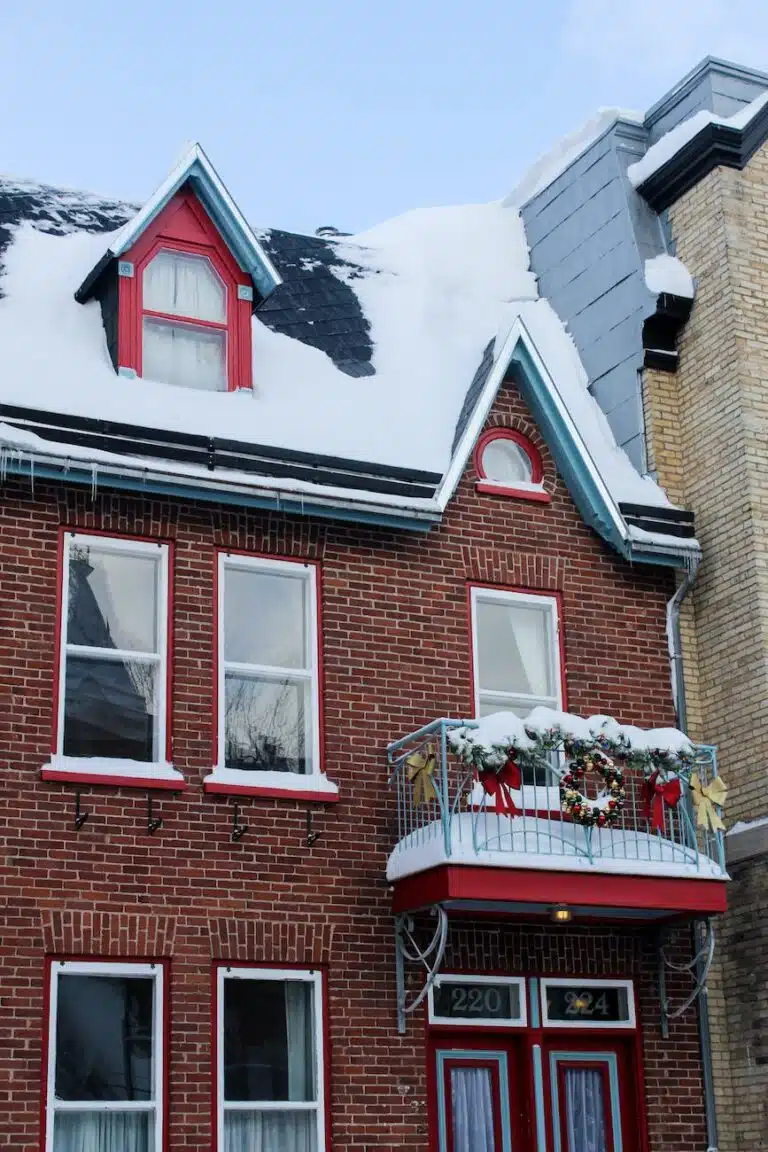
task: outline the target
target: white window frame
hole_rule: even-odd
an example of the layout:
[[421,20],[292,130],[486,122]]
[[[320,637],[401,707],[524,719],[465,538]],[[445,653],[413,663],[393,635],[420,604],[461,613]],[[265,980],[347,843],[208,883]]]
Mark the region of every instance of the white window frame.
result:
[[[311,563],[296,562],[222,552],[219,556],[218,586],[218,761],[214,772],[223,779],[235,772],[239,783],[257,786],[290,787],[293,780],[313,782],[322,775],[321,766],[319,683],[320,641],[318,621],[317,578],[316,566]],[[311,717],[311,771],[304,774],[262,770],[249,772],[238,769],[231,770],[226,768],[226,716],[225,677],[227,671],[241,672],[245,675],[261,674],[272,677],[284,676],[288,679],[302,679],[310,683]],[[225,634],[226,628],[225,577],[227,568],[287,575],[303,580],[308,603],[307,623],[310,633],[308,641],[309,668],[301,669],[225,661]]]
[[[48,1030],[45,1152],[54,1152],[54,1117],[56,1112],[137,1112],[154,1112],[154,1148],[158,1151],[163,1148],[165,1067],[164,1034],[164,966],[160,964],[121,962],[53,960],[50,967],[49,1003],[47,1024]],[[153,1101],[57,1101],[55,1095],[57,1011],[59,978],[62,974],[71,975],[148,977],[154,980],[152,1043],[152,1065],[154,1096]]]
[[[522,977],[518,977],[458,974],[442,973],[430,986],[428,992],[428,1023],[453,1027],[490,1028],[527,1028],[527,1007],[526,980]],[[512,985],[518,987],[519,995],[520,1013],[518,1017],[502,1019],[481,1016],[469,1018],[460,1018],[439,1016],[435,1014],[434,1003],[434,988],[443,983],[449,984],[492,985]]]
[[[316,1115],[317,1133],[317,1152],[325,1152],[326,1144],[325,1085],[326,1081],[323,984],[323,975],[318,969],[283,969],[219,965],[217,973],[216,1037],[216,1099],[217,1149],[224,1149],[224,1110],[252,1112],[257,1111],[314,1111]],[[313,1001],[316,1070],[316,1101],[224,1101],[224,981],[233,979],[284,982],[302,982],[311,984],[314,988]]]
[[[560,621],[558,599],[553,595],[522,592],[472,585],[471,590],[471,618],[473,662],[474,708],[476,718],[480,715],[481,696],[488,696],[514,707],[528,707],[529,711],[539,705],[562,709],[562,674],[560,640]],[[547,697],[490,689],[481,690],[480,682],[478,630],[478,604],[481,601],[515,605],[530,605],[539,608],[546,607],[550,615],[551,625],[550,635],[551,641],[549,659],[553,685],[555,690],[554,695]]]
[[[157,728],[155,756],[153,761],[139,761],[97,757],[102,771],[109,771],[112,764],[116,773],[120,775],[120,766],[130,765],[134,770],[143,768],[149,770],[154,765],[166,765],[169,608],[169,550],[167,544],[159,541],[135,540],[118,537],[65,532],[61,578],[61,615],[59,645],[59,698],[57,704],[57,745],[56,768],[78,768],[83,764],[87,765],[92,758],[64,755],[64,738],[67,654],[94,659],[122,659],[142,663],[152,663],[158,667],[157,686]],[[70,551],[74,544],[110,552],[154,558],[159,557],[159,567],[156,612],[156,630],[158,638],[158,650],[154,653],[116,649],[102,649],[91,646],[69,645],[67,639],[69,604]]]
[[[558,1029],[619,1030],[633,1030],[636,1026],[636,1016],[633,980],[612,980],[588,978],[582,979],[578,977],[542,978],[540,988],[542,1026]],[[626,990],[629,1018],[625,1021],[603,1021],[580,1017],[570,1021],[550,1020],[547,1008],[547,987],[567,987],[588,990],[594,989],[599,990],[618,988]]]

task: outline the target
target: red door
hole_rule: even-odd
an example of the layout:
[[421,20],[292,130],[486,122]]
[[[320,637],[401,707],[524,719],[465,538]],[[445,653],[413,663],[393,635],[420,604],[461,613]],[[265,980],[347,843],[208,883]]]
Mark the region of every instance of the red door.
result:
[[436,1109],[433,1130],[437,1133],[433,1146],[439,1152],[529,1152],[528,1119],[523,1116],[519,1048],[517,1041],[500,1041],[496,1038],[476,1039],[461,1035],[442,1038],[436,1043],[433,1055],[436,1090],[434,1094]]
[[548,1116],[549,1137],[553,1152],[640,1152],[641,1142],[638,1127],[638,1112],[632,1050],[630,1044],[621,1040],[581,1039],[574,1041],[570,1036],[561,1040],[550,1039],[545,1049],[549,1087]]

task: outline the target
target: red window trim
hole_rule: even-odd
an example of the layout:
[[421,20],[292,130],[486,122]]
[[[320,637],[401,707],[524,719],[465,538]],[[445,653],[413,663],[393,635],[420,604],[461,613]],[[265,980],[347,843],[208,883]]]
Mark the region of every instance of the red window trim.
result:
[[162,992],[163,1041],[161,1054],[162,1064],[161,1076],[163,1089],[162,1146],[157,1152],[168,1152],[170,1111],[170,1032],[171,1026],[170,1003],[170,988],[171,966],[169,958],[134,956],[74,954],[47,954],[44,959],[44,975],[41,1069],[40,1116],[40,1152],[45,1152],[47,1135],[49,1050],[50,1046],[50,1002],[53,964],[65,962],[91,963],[95,966],[112,963],[143,965],[152,964],[163,971]]
[[443,1097],[445,1104],[445,1125],[448,1148],[452,1152],[455,1146],[453,1132],[453,1114],[450,1072],[452,1068],[484,1068],[489,1070],[491,1075],[494,1139],[495,1148],[502,1149],[503,1143],[500,1065],[499,1061],[478,1055],[478,1058],[462,1057],[446,1057],[443,1063]]
[[[586,1070],[598,1071],[601,1077],[604,1119],[604,1129],[608,1143],[607,1152],[615,1152],[612,1117],[612,1100],[608,1067],[605,1061],[597,1057],[593,1060],[579,1060],[557,1059],[557,1084],[551,1086],[558,1095],[558,1109],[560,1125],[561,1148],[568,1148],[567,1123],[567,1100],[565,1084],[566,1071],[570,1069],[581,1071]],[[620,1087],[620,1070],[616,1069]],[[617,1118],[622,1127],[622,1115]]]
[[[63,624],[66,597],[63,585],[65,537],[78,535],[100,537],[106,540],[124,540],[161,545],[168,548],[166,601],[167,611],[166,631],[165,754],[168,764],[173,763],[173,677],[175,636],[174,611],[175,543],[173,539],[83,527],[71,525],[59,525],[57,547],[57,580],[54,653],[51,755],[58,755],[59,694],[63,687],[61,683],[61,656],[64,643]],[[80,774],[74,771],[41,772],[42,778],[73,783],[109,784],[153,790],[181,791],[186,786],[180,782],[147,779],[142,781],[129,777],[124,778],[111,775]]]
[[323,1064],[325,1152],[332,1152],[331,1093],[331,1057],[329,977],[327,963],[291,963],[280,961],[255,962],[248,960],[227,959],[213,961],[211,972],[211,1114],[212,1152],[221,1152],[218,1143],[218,1118],[220,1085],[219,1080],[218,989],[218,973],[221,968],[228,969],[233,967],[251,969],[255,971],[263,969],[305,971],[319,974],[322,999],[322,1035],[321,1039]]
[[[225,242],[200,202],[190,189],[183,189],[173,197],[166,207],[120,260],[133,263],[133,276],[119,277],[118,350],[118,365],[142,375],[142,328],[145,315],[172,323],[226,332],[227,391],[252,387],[251,338],[252,301],[238,299],[238,287],[253,287],[250,277],[240,269]],[[143,309],[143,273],[150,260],[162,249],[208,258],[225,288],[227,319],[224,324]]]
[[474,449],[473,462],[477,478],[476,491],[486,494],[511,497],[538,502],[547,503],[551,501],[551,495],[542,488],[532,488],[503,485],[488,479],[482,464],[483,453],[489,444],[497,440],[511,440],[521,448],[529,459],[531,467],[531,484],[541,486],[543,479],[543,460],[538,449],[529,438],[517,430],[503,427],[488,428],[479,438]]

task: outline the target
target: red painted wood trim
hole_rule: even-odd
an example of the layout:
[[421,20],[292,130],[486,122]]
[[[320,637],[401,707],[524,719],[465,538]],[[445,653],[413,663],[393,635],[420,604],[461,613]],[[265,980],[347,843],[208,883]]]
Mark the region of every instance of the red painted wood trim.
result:
[[225,325],[181,316],[172,316],[148,310],[146,314],[179,323],[204,326],[227,333],[227,378],[229,391],[252,386],[251,335],[252,302],[237,299],[238,285],[252,287],[252,280],[239,266],[210,217],[190,188],[179,191],[122,258],[134,263],[134,276],[118,278],[118,364],[142,374],[143,272],[150,261],[162,248],[208,258],[225,287],[227,316]]
[[504,486],[488,481],[480,481],[476,482],[476,491],[483,494],[520,499],[534,502],[547,503],[551,502],[551,495],[544,490],[534,490]]
[[50,1030],[50,993],[52,974],[52,966],[57,958],[46,954],[44,961],[43,1017],[42,1026],[41,1081],[40,1116],[40,1152],[45,1152],[47,1131],[47,1106]]
[[85,785],[104,786],[138,789],[144,791],[169,791],[178,792],[185,791],[188,786],[186,780],[178,782],[164,779],[129,777],[104,773],[95,774],[74,771],[41,768],[41,777],[44,781],[70,783]]
[[228,795],[243,795],[279,799],[289,799],[301,801],[309,801],[317,803],[336,803],[341,799],[339,795],[321,791],[284,789],[252,785],[237,785],[204,780],[203,788],[206,793]]
[[723,913],[726,909],[726,881],[690,879],[675,877],[651,877],[562,871],[510,869],[448,864],[396,881],[393,902],[394,912],[408,911],[449,900],[481,900],[539,904],[543,907],[564,903],[576,906],[585,905],[607,909],[618,908],[658,910],[663,909],[675,913]]
[[485,448],[492,442],[498,440],[509,440],[515,442],[523,451],[530,461],[531,467],[531,481],[536,484],[541,483],[543,476],[543,463],[541,455],[538,449],[529,438],[517,430],[503,427],[492,427],[481,434],[476,443],[473,455],[474,467],[479,480],[487,480],[488,478],[482,464],[482,458]]
[[59,693],[61,689],[61,664],[63,641],[63,626],[64,596],[63,581],[65,528],[60,527],[57,539],[55,622],[54,655],[54,668],[52,680],[53,713],[52,720],[51,754],[55,755],[58,751],[59,701]]

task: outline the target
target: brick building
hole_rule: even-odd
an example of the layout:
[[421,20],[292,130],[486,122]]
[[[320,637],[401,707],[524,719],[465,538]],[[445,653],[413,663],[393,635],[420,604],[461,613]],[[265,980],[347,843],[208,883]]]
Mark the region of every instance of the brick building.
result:
[[[647,782],[637,765],[598,802],[589,771],[591,828],[561,791],[558,753],[473,773],[449,749],[462,720],[506,713],[510,740],[519,714],[542,709],[663,729],[675,722],[664,628],[676,574],[699,556],[691,519],[632,467],[591,396],[577,351],[529,272],[521,219],[514,205],[414,214],[357,239],[252,232],[201,149],[195,147],[143,208],[6,180],[2,185],[0,631],[7,695],[0,722],[2,757],[2,1148],[75,1152],[433,1149],[443,1152],[658,1152],[705,1147],[704,1081],[695,1011],[673,1016],[692,988],[688,975],[664,965],[691,961],[691,924],[725,909],[720,836],[695,829],[684,740],[622,731],[629,750],[678,769],[680,797],[653,799],[659,824],[644,810]],[[692,751],[702,783],[713,782],[712,756]]]

